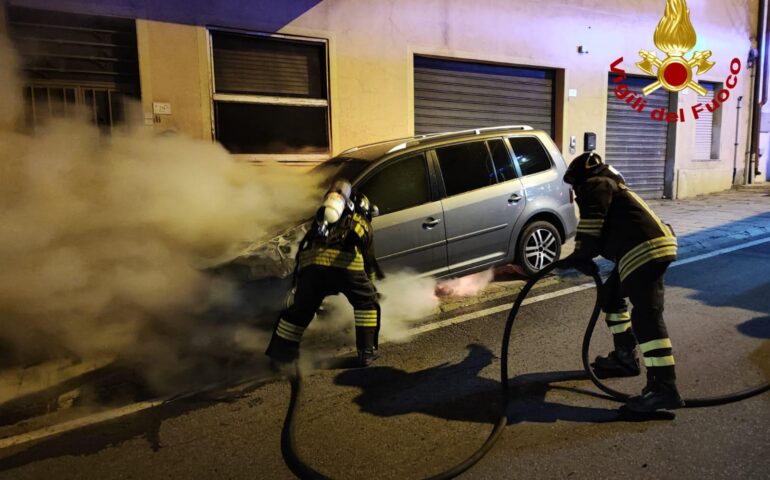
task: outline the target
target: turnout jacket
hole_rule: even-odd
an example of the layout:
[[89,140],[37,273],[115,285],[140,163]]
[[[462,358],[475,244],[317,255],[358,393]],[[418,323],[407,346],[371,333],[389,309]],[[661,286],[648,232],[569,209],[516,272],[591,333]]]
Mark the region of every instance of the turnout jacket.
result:
[[661,221],[645,202],[616,177],[601,174],[590,178],[575,188],[581,217],[577,228],[575,258],[591,259],[599,254],[616,263],[622,282],[636,270],[650,262],[669,262],[676,259],[677,251],[677,241],[672,229]]
[[317,237],[315,228],[311,228],[302,240],[297,257],[297,269],[300,270],[309,266],[313,265],[365,272],[370,279],[383,278],[384,276],[376,260],[374,252],[374,237],[372,225],[364,216],[356,212],[347,212],[334,228],[335,231],[330,233],[329,238]]

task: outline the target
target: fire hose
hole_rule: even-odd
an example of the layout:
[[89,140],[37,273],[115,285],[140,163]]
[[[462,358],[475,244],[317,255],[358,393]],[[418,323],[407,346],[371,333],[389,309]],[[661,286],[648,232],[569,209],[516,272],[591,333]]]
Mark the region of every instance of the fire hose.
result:
[[[491,432],[485,441],[471,456],[449,469],[427,478],[431,480],[440,480],[454,478],[472,467],[491,450],[508,423],[507,408],[510,398],[508,371],[509,348],[512,329],[522,303],[536,283],[555,269],[560,267],[561,262],[556,262],[541,270],[529,280],[519,293],[508,315],[502,342],[500,378],[501,411],[500,416]],[[281,448],[285,463],[298,478],[305,480],[330,480],[330,477],[316,470],[301,459],[297,453],[294,435],[294,420],[302,389],[302,372],[297,364],[294,373],[290,378],[291,390],[290,401],[284,421],[281,438]],[[598,378],[590,367],[588,359],[591,339],[601,311],[601,294],[602,280],[597,268],[591,276],[596,285],[596,298],[591,316],[583,338],[582,349],[582,361],[584,369],[595,386],[607,394],[609,399],[623,403],[629,399],[632,395],[612,389]],[[755,396],[770,390],[770,382],[755,387],[726,395],[701,398],[685,398],[685,408],[694,408],[721,405],[735,402]]]

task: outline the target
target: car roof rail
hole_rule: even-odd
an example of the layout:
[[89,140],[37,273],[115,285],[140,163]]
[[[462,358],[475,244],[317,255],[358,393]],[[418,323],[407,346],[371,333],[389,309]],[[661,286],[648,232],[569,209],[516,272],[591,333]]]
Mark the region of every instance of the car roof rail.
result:
[[411,142],[447,136],[463,135],[472,133],[479,135],[483,133],[501,130],[511,130],[532,131],[533,127],[526,125],[505,125],[503,126],[484,127],[478,128],[454,131],[433,133],[417,135],[410,137],[406,137],[375,142],[352,147],[340,153],[343,154],[354,152],[358,150],[375,146],[391,143],[400,142],[396,146],[391,149],[388,153],[402,149],[411,144]]
[[417,137],[402,137],[404,138],[391,139],[380,141],[362,145],[355,146],[348,149],[340,153],[343,154],[353,152],[362,149],[389,143],[408,141],[415,139]]
[[427,139],[446,136],[469,134],[473,133],[477,135],[488,132],[499,130],[514,130],[531,131],[534,129],[530,126],[524,125],[506,125],[504,126],[483,127],[479,128],[437,133],[425,134],[415,137],[417,139]]
[[531,131],[534,129],[530,126],[526,125],[507,125],[503,126],[499,126],[487,127],[481,128],[476,130],[481,132],[499,130],[514,130]]

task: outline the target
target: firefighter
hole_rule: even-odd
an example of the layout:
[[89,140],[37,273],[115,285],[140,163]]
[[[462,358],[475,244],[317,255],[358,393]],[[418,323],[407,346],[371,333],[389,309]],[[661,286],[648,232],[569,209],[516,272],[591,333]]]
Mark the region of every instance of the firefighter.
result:
[[[627,406],[631,411],[642,412],[678,408],[684,405],[676,385],[674,356],[663,318],[664,300],[664,274],[669,264],[677,258],[677,240],[670,226],[663,223],[642,199],[628,188],[618,171],[604,163],[598,154],[591,152],[578,156],[570,165],[563,180],[574,187],[580,215],[577,231],[575,252],[565,259],[564,267],[573,267],[587,274],[593,273],[597,267],[592,258],[599,254],[616,263],[603,288],[602,310],[613,337],[614,350],[606,356],[597,357],[591,365],[597,375],[604,378],[637,375],[641,372],[636,350],[637,343],[642,353],[647,373],[647,384],[640,395],[628,399]],[[630,315],[624,297],[629,298],[633,308]]]
[[373,283],[374,278],[381,279],[383,275],[374,256],[374,239],[371,221],[378,211],[361,192],[353,193],[350,184],[345,181],[336,181],[327,192],[311,228],[300,243],[295,272],[296,290],[293,303],[281,315],[276,325],[266,353],[275,364],[289,363],[297,359],[301,337],[326,296],[343,293],[354,308],[357,354],[358,366],[367,366],[377,358],[378,340],[381,317],[378,295]]

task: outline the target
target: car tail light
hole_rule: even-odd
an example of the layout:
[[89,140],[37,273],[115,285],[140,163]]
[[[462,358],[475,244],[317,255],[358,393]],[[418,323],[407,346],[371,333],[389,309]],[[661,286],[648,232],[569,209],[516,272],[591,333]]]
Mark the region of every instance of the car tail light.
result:
[[570,188],[569,191],[569,195],[570,203],[574,203],[574,192],[572,188]]

